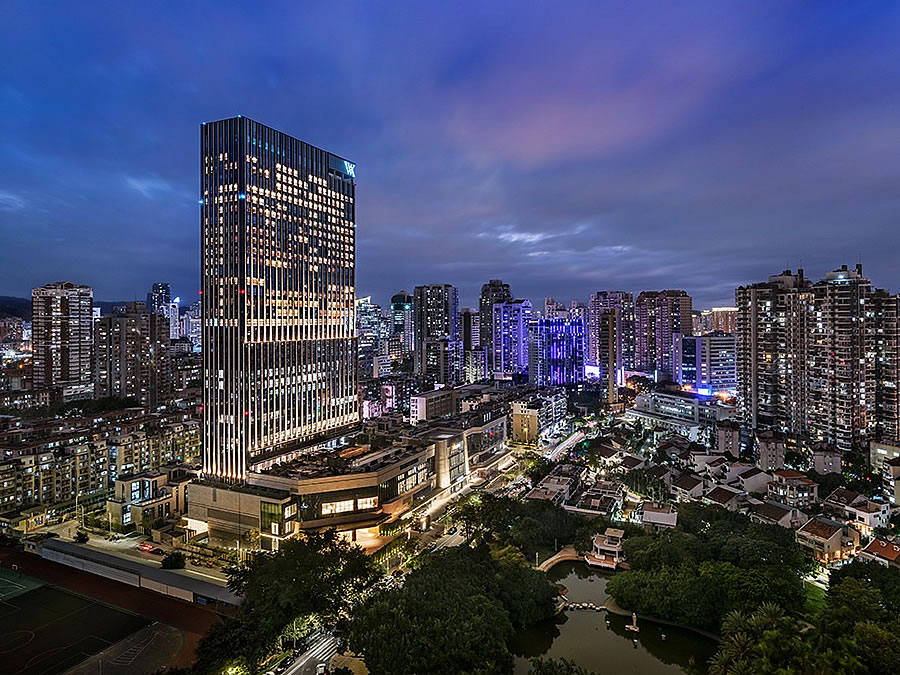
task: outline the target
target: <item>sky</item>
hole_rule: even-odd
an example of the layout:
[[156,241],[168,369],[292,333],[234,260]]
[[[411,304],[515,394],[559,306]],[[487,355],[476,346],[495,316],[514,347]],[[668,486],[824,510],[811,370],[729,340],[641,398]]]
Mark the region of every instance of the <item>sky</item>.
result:
[[169,281],[182,300],[194,300],[199,286],[199,122],[243,114],[357,162],[357,292],[386,304],[393,292],[429,282],[458,285],[462,305],[472,305],[483,282],[501,277],[519,298],[585,299],[595,290],[683,288],[693,295],[695,308],[733,303],[733,288],[800,265],[814,279],[837,266],[861,262],[875,285],[900,291],[900,4],[883,2],[443,2],[119,2],[53,3],[6,1],[0,41],[0,295],[28,296],[33,286],[61,279],[90,284],[101,301],[143,298],[153,281]]

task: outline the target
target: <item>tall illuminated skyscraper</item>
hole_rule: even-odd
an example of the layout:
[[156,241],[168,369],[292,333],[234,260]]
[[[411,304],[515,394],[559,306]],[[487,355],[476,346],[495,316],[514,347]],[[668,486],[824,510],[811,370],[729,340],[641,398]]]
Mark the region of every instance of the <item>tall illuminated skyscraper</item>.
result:
[[355,366],[355,164],[242,116],[201,125],[201,254],[203,287],[204,415],[203,470],[207,476],[229,481],[242,481],[255,461],[303,446],[359,421]]
[[584,323],[582,319],[554,318],[540,318],[531,321],[530,326],[528,378],[530,383],[539,387],[555,386],[581,383],[584,379]]
[[480,330],[479,335],[480,345],[487,351],[487,363],[488,373],[494,369],[493,357],[493,308],[494,304],[513,300],[509,284],[494,278],[482,286],[479,301],[479,322]]

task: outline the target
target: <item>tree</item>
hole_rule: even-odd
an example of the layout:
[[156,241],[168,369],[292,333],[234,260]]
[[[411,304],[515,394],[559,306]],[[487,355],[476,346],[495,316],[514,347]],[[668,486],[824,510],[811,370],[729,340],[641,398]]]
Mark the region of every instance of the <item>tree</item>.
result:
[[549,617],[553,614],[558,591],[548,580],[545,573],[534,569],[527,561],[520,551],[512,547],[496,550],[492,555],[495,565],[498,584],[497,595],[508,612],[512,623],[517,626],[526,626]]
[[183,569],[186,563],[185,554],[180,551],[171,551],[164,556],[161,563],[161,567],[164,569]]
[[459,547],[434,553],[409,574],[403,587],[372,597],[354,617],[349,629],[349,646],[354,652],[362,654],[369,671],[375,675],[386,675],[412,673],[510,672],[513,660],[505,645],[513,630],[511,620],[500,599],[495,565],[485,546],[474,549]]
[[371,595],[373,583],[382,576],[374,562],[359,548],[338,537],[332,529],[322,533],[307,533],[302,538],[283,541],[278,552],[255,551],[245,562],[228,567],[229,589],[244,597],[238,615],[217,626],[199,642],[194,670],[198,673],[218,673],[229,664],[252,668],[279,645],[283,635],[289,634],[291,622],[313,620],[327,629],[334,630],[348,621],[354,608]]
[[87,543],[89,540],[89,535],[83,530],[79,529],[74,536],[74,540],[76,543],[83,544]]
[[372,597],[355,615],[349,627],[349,649],[363,655],[367,668],[374,674],[485,672],[511,672],[512,658],[506,646],[515,625],[525,625],[553,616],[556,591],[543,572],[532,569],[519,551],[511,547],[498,549],[491,553],[485,544],[472,548],[462,546],[442,550],[428,556],[408,576],[403,586]]
[[850,563],[832,571],[830,575],[831,588],[836,589],[847,579],[855,579],[863,581],[880,591],[882,595],[882,600],[888,612],[894,616],[900,616],[900,570],[884,566],[874,561],[863,561],[857,559]]

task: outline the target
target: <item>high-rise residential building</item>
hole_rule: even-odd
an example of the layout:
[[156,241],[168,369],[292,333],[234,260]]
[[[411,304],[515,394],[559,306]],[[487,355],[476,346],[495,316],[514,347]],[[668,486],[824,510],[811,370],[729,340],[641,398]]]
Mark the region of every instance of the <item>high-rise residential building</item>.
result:
[[896,441],[898,432],[897,375],[898,353],[897,296],[874,288],[859,265],[852,269],[844,266],[825,275],[825,279],[813,284],[804,278],[802,270],[795,275],[787,271],[762,283],[736,289],[738,390],[744,423],[752,429],[783,431],[791,445],[821,442],[843,451],[863,450],[870,440]]
[[584,322],[580,319],[551,319],[541,318],[532,320],[530,327],[528,377],[531,384],[541,387],[581,383],[584,378]]
[[513,300],[509,285],[499,280],[491,280],[482,286],[479,301],[479,307],[480,345],[487,351],[487,362],[488,372],[493,372],[494,368],[493,359],[493,310],[494,304]]
[[103,317],[94,325],[96,370],[95,395],[99,398],[108,397],[133,398],[152,410],[166,403],[172,391],[172,386],[169,356],[169,330],[168,319],[160,314],[148,312],[145,303],[136,302],[127,304],[123,310]]
[[710,395],[724,393],[730,395],[735,395],[737,388],[736,341],[735,335],[718,331],[699,336],[684,336],[677,333],[673,339],[674,368],[673,379],[680,384],[686,385],[698,393]]
[[487,349],[480,346],[480,309],[464,308],[460,313],[460,324],[463,360],[463,379],[467,384],[487,377]]
[[166,308],[165,314],[168,319],[169,333],[169,337],[172,341],[182,337],[180,314],[180,298],[176,297]]
[[152,313],[168,315],[171,301],[171,289],[170,284],[162,282],[157,282],[152,285],[151,291],[147,294],[146,307],[147,311]]
[[494,373],[504,376],[527,373],[529,363],[528,358],[529,326],[532,316],[532,306],[529,300],[513,300],[494,304],[493,319],[494,324],[492,332],[494,341],[493,352]]
[[64,400],[72,400],[93,397],[93,292],[90,287],[66,282],[56,282],[32,289],[33,388],[38,389],[62,388]]
[[181,318],[181,335],[190,339],[195,351],[201,346],[202,340],[202,316],[201,301],[198,300],[190,305],[189,309]]
[[642,291],[635,302],[635,365],[637,370],[648,373],[661,373],[671,375],[673,371],[673,359],[672,350],[674,334],[693,335],[692,298],[684,290]]
[[881,289],[876,289],[871,298],[869,315],[873,319],[869,331],[870,348],[875,354],[874,374],[876,385],[874,419],[869,427],[870,435],[870,446],[880,442],[900,442],[900,296]]
[[450,386],[456,385],[463,380],[461,346],[459,341],[445,337],[427,339],[423,344],[422,358],[423,356],[422,374],[432,378],[435,383]]
[[[449,365],[443,376],[455,380],[459,378],[461,362],[461,346],[459,333],[458,290],[450,284],[433,284],[425,286],[417,286],[414,290],[414,306],[416,351],[415,360],[416,372],[423,373],[434,370],[435,354],[445,354],[449,360]],[[443,346],[433,346],[427,349],[431,355],[430,360],[426,352],[427,343],[431,341],[443,341]]]
[[461,338],[464,350],[468,351],[480,346],[480,310],[469,308],[463,308],[460,312],[460,324]]
[[611,313],[615,314],[616,355],[615,362],[619,371],[617,375],[619,385],[624,383],[624,371],[635,370],[635,308],[634,297],[630,292],[618,291],[600,291],[591,295],[587,308],[587,318],[585,323],[587,332],[587,343],[586,362],[592,366],[600,366],[599,350],[602,343],[599,332],[601,326],[600,317]]
[[619,310],[613,309],[597,311],[592,315],[589,330],[591,334],[587,342],[589,346],[589,351],[593,351],[594,366],[598,375],[608,403],[618,402],[618,385],[624,383],[621,361],[621,342],[618,331],[621,324],[620,318],[621,314]]
[[588,308],[586,304],[577,300],[572,300],[570,306],[568,313],[570,318],[579,318],[583,320],[587,327],[588,313]]
[[277,455],[339,432],[360,420],[356,381],[355,296],[355,164],[243,116],[201,125],[201,198],[204,382],[204,474],[224,480],[243,481],[255,459]]
[[24,340],[24,332],[23,319],[16,317],[2,317],[0,320],[0,342],[6,341],[13,342],[18,342]]
[[739,410],[745,425],[754,430],[773,430],[783,432],[795,440],[807,436],[807,338],[813,305],[811,286],[801,269],[795,274],[788,270],[770,277],[769,281],[736,288],[737,321],[736,331]]
[[415,299],[407,291],[402,290],[391,297],[390,313],[391,317],[392,333],[401,336],[401,344],[405,353],[412,354],[415,348],[415,330],[413,304]]
[[356,321],[358,352],[358,370],[360,377],[372,377],[374,358],[379,352],[382,317],[381,307],[377,304],[373,303],[370,295],[356,299]]
[[553,318],[558,318],[562,319],[569,318],[569,311],[563,303],[557,301],[551,297],[546,297],[544,301],[544,318],[555,319]]
[[700,312],[699,323],[699,330],[694,331],[695,334],[700,334],[708,332],[736,333],[737,307],[714,307],[710,309],[705,309]]
[[809,367],[808,378],[809,434],[814,441],[822,441],[843,451],[862,448],[867,444],[869,424],[875,425],[875,397],[876,389],[874,347],[867,332],[875,327],[874,316],[870,316],[873,290],[870,280],[863,276],[862,266],[858,264],[854,270],[844,267],[827,273],[824,279],[813,285],[813,313],[809,327],[807,353]]

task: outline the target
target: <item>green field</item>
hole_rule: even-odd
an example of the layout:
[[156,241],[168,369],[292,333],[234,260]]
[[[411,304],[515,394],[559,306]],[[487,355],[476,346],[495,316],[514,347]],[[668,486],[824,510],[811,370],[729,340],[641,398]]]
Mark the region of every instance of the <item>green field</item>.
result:
[[110,607],[58,588],[43,585],[38,581],[17,574],[8,570],[1,570],[0,578],[0,671],[11,674],[46,675],[61,673],[87,658],[126,637],[148,624],[148,619]]

